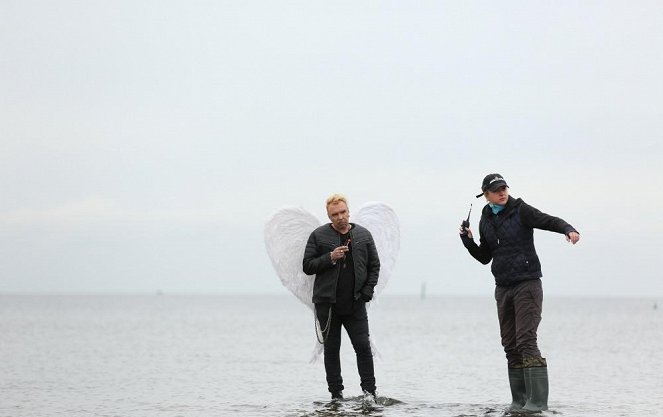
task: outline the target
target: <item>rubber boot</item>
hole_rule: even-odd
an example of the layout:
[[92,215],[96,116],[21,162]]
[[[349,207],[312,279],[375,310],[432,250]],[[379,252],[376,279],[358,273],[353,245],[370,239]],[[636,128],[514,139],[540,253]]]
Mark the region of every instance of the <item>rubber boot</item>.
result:
[[527,399],[526,388],[523,368],[508,368],[508,374],[510,387],[512,398],[512,402],[508,410],[521,410],[526,403]]
[[523,408],[525,411],[536,412],[548,410],[547,404],[549,389],[547,367],[530,367],[528,368],[523,368],[524,374],[524,378],[526,389],[527,401]]

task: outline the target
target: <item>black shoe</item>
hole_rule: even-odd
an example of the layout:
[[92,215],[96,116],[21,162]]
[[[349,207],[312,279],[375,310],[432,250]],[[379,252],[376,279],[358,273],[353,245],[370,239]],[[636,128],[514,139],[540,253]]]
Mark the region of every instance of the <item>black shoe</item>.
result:
[[333,391],[335,392],[331,392],[331,399],[334,400],[339,400],[343,399],[343,395],[342,391]]

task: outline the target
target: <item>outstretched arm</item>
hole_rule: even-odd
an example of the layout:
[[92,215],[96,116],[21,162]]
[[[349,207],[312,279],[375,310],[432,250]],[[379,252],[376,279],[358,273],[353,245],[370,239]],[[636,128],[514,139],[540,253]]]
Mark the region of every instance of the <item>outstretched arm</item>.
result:
[[560,233],[565,235],[568,242],[575,244],[579,241],[580,236],[577,230],[567,222],[560,218],[546,214],[535,208],[525,203],[523,203],[520,211],[521,219],[524,225],[530,227]]

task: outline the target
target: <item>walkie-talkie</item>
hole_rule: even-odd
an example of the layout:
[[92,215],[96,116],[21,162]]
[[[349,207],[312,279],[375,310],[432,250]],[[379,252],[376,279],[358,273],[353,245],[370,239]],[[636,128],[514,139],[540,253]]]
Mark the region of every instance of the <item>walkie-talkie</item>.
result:
[[472,204],[471,203],[470,208],[468,214],[467,219],[462,221],[463,235],[467,234],[467,229],[470,225],[470,223],[469,221],[472,208]]

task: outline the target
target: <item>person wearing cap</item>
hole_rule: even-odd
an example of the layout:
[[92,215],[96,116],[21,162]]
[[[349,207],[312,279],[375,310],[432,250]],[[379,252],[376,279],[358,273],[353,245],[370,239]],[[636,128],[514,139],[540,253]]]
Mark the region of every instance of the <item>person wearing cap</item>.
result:
[[541,319],[543,295],[541,265],[534,246],[533,229],[540,229],[564,234],[568,242],[576,244],[581,237],[575,228],[562,219],[543,213],[520,199],[509,196],[509,188],[502,175],[494,173],[486,176],[483,180],[479,197],[484,196],[488,202],[482,211],[479,227],[480,238],[478,246],[474,240],[472,231],[467,223],[461,224],[460,235],[463,245],[474,258],[485,265],[492,261],[491,270],[496,283],[495,293],[502,344],[506,354],[510,387],[512,395],[511,410],[538,411],[547,410],[548,390],[547,362],[537,347],[537,330]]

